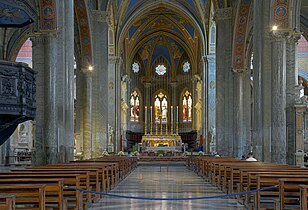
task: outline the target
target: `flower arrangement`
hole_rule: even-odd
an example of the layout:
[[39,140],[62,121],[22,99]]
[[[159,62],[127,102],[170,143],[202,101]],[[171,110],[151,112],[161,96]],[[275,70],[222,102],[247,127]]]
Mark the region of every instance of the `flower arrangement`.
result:
[[118,154],[120,156],[124,156],[126,154],[122,151],[119,151]]
[[203,151],[199,151],[198,154],[199,156],[203,156],[204,154],[204,152]]

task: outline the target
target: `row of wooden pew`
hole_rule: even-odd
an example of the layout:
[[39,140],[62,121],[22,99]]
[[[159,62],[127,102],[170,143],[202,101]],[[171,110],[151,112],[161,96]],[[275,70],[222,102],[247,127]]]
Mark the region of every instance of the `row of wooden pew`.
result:
[[224,192],[230,194],[259,189],[267,187],[276,186],[274,188],[263,191],[259,191],[255,193],[250,193],[243,196],[236,196],[239,201],[246,205],[247,209],[276,209],[274,210],[294,209],[307,210],[308,169],[291,166],[284,164],[278,164],[262,162],[246,161],[233,158],[211,157],[198,157],[190,159],[190,167],[194,170],[201,176],[210,181]]
[[88,208],[93,203],[97,202],[101,195],[92,193],[79,191],[72,188],[80,188],[84,190],[99,192],[107,192],[113,188],[133,170],[137,165],[137,159],[133,157],[129,158],[117,156],[110,156],[106,157],[87,160],[73,161],[69,163],[55,164],[38,167],[32,167],[21,169],[12,169],[11,172],[0,172],[0,209],[5,209],[9,210],[13,209],[34,210],[68,210],[66,209],[82,210]]

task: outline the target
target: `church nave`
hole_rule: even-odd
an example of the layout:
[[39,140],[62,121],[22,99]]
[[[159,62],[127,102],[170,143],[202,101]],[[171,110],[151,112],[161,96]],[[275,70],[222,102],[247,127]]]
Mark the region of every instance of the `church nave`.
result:
[[[194,197],[213,196],[223,194],[218,188],[207,182],[190,170],[183,166],[174,165],[168,166],[150,165],[152,166],[140,165],[115,188],[109,193],[120,195],[139,197],[162,198],[183,198]],[[226,209],[236,209],[240,210],[245,208],[234,199],[214,199],[185,201],[155,201],[135,200],[112,197],[104,197],[97,203],[92,205],[92,206],[89,210],[121,209],[130,210],[128,209],[159,210],[178,210],[182,209],[188,210],[209,209],[213,210]]]

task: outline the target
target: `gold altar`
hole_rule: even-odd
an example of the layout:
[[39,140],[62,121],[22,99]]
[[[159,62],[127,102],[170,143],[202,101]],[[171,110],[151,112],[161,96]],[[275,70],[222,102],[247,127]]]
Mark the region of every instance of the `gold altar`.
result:
[[144,135],[142,138],[142,146],[145,150],[146,151],[166,150],[175,151],[181,151],[182,143],[181,137],[180,136],[175,134],[176,135]]

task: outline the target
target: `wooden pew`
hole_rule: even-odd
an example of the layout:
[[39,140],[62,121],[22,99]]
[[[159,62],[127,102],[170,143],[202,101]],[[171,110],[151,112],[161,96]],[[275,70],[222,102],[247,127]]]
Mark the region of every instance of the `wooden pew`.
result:
[[294,209],[294,208],[299,206],[300,204],[300,189],[299,185],[303,184],[306,185],[308,184],[308,174],[306,179],[301,177],[299,178],[293,178],[295,177],[289,178],[280,178],[279,181],[279,200],[275,203],[278,205],[275,209],[279,210],[278,209],[282,210],[286,209],[286,205],[289,205],[288,209]]
[[308,185],[299,185],[300,189],[300,210],[304,210],[308,209],[308,203],[307,205],[308,201],[307,199],[308,195]]
[[[307,178],[308,172],[301,172],[301,173],[294,171],[292,171],[287,172],[274,172],[260,173],[256,174],[257,181],[256,188],[256,189],[260,189],[265,187],[277,185],[279,184],[279,179],[282,178]],[[274,199],[279,197],[279,189],[278,187],[272,190],[263,191],[259,191],[253,196],[254,200],[254,205],[256,209],[260,209],[261,207],[261,202],[264,203],[264,201],[268,201],[272,207],[274,203]],[[249,186],[250,191],[252,187],[253,186]],[[261,200],[262,197],[262,202]]]
[[29,210],[45,210],[45,185],[32,185],[34,184],[12,185],[7,184],[5,185],[0,185],[0,191],[3,193],[14,194],[16,197],[15,201],[15,205],[16,209],[18,209],[20,204],[21,205],[28,205],[30,206],[26,209]]
[[16,196],[12,194],[0,194],[0,209],[11,210],[15,210],[15,198]]
[[56,208],[60,210],[64,210],[65,203],[63,199],[63,179],[36,179],[32,178],[24,179],[17,179],[12,177],[12,179],[0,179],[0,186],[11,185],[17,185],[31,184],[35,185],[40,184],[44,184],[45,186],[45,205],[48,206],[48,205],[53,206],[56,204]]
[[86,168],[93,169],[98,169],[99,171],[99,181],[102,185],[101,189],[103,190],[101,191],[106,191],[111,189],[117,184],[118,180],[116,175],[117,173],[115,165],[117,165],[115,163],[111,163],[89,162],[81,163],[77,162],[79,163],[61,164],[57,164],[46,166],[49,167],[65,168],[84,169],[88,169]]
[[[63,182],[64,186],[69,186],[79,188],[81,187],[80,180],[81,175],[79,174],[70,174],[68,173],[64,174],[58,173],[60,174],[56,174],[32,173],[2,173],[4,172],[0,173],[0,180],[12,179],[13,178],[18,179],[16,178],[23,179],[27,178],[30,179],[36,179],[34,178],[43,179],[55,178],[58,179],[63,179]],[[82,193],[79,191],[69,189],[64,187],[63,190],[63,194],[64,198],[66,201],[69,208],[72,207],[69,205],[73,205],[74,208],[78,210],[82,210],[83,208],[83,204]],[[73,203],[70,202],[73,201]]]
[[[74,174],[79,174],[81,175],[80,180],[80,187],[88,190],[92,190],[98,192],[100,192],[99,171],[99,169],[93,168],[88,168],[90,167],[84,168],[80,167],[80,168],[71,167],[67,166],[68,167],[61,167],[52,166],[48,167],[43,167],[20,169],[14,169],[10,171],[24,174],[27,173],[33,174],[31,173],[48,174],[65,174],[69,173]],[[98,194],[92,196],[91,192],[86,194],[87,202],[90,202],[88,203],[97,202],[99,198]]]

